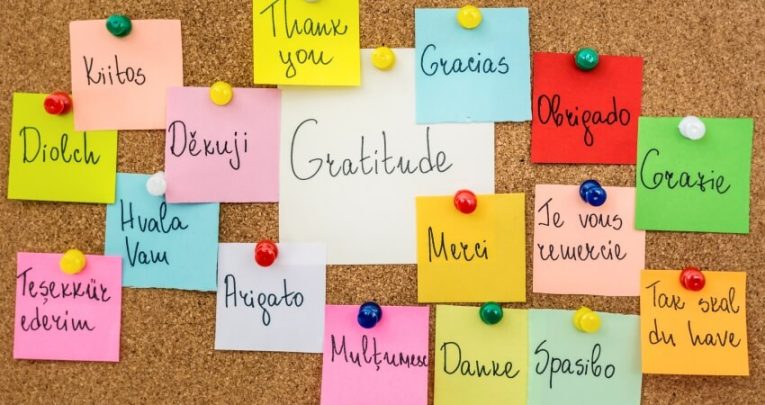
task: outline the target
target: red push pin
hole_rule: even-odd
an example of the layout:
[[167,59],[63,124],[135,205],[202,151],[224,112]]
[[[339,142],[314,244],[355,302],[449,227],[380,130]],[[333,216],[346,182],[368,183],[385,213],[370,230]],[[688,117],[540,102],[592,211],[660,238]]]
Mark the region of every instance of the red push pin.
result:
[[693,267],[689,266],[684,268],[681,272],[680,277],[680,283],[687,289],[693,291],[699,291],[704,288],[705,282],[705,278],[703,274],[698,267]]
[[50,94],[45,98],[44,103],[44,107],[46,111],[50,114],[55,115],[63,115],[68,113],[72,108],[72,100],[70,96],[65,92],[58,91]]
[[458,191],[457,192],[454,197],[454,203],[456,208],[461,212],[465,214],[469,214],[475,211],[477,207],[477,200],[476,196],[472,191],[463,189]]
[[268,267],[272,265],[275,261],[278,255],[278,248],[276,244],[272,241],[268,240],[263,240],[256,244],[254,256],[255,260],[260,266],[264,267]]

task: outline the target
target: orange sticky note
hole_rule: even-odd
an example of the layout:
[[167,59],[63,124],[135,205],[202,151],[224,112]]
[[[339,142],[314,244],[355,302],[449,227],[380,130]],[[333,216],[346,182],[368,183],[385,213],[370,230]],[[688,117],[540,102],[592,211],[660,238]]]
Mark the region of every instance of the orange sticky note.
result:
[[183,73],[181,25],[179,20],[132,20],[132,31],[126,37],[116,37],[107,30],[104,20],[74,21],[70,23],[71,65],[73,101],[74,107],[74,125],[76,130],[130,130],[161,129],[165,128],[166,91],[168,87],[179,87],[183,85]]
[[666,270],[644,270],[641,277],[640,309],[642,358],[642,372],[649,374],[730,375],[749,376],[746,318],[746,272],[735,272],[703,271],[706,283],[700,291],[687,290],[680,284],[680,271]]
[[525,252],[525,196],[521,193],[477,196],[477,208],[471,214],[464,214],[455,208],[452,196],[438,196],[416,197],[417,230],[418,302],[524,302],[526,289]]

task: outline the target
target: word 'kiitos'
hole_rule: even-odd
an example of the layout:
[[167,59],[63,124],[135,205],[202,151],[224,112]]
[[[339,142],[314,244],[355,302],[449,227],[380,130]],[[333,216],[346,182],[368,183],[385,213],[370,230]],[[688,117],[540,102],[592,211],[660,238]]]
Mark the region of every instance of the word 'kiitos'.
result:
[[591,129],[592,125],[617,125],[625,126],[630,123],[631,117],[629,110],[618,107],[616,97],[612,97],[612,107],[609,112],[601,111],[594,111],[574,106],[573,110],[566,106],[561,113],[561,99],[560,95],[554,95],[551,97],[542,93],[537,100],[537,116],[541,124],[546,124],[551,121],[556,127],[566,126],[573,127],[581,126],[584,128],[583,139],[586,146],[592,146],[595,142],[593,133]]
[[146,78],[141,68],[135,68],[128,66],[124,70],[120,69],[118,56],[114,54],[114,67],[110,64],[105,67],[94,67],[94,57],[83,56],[83,60],[85,65],[85,71],[87,79],[87,85],[113,85],[117,84],[121,85],[130,84],[141,86],[146,83]]
[[[649,166],[649,157],[654,155],[658,158],[661,152],[655,148],[651,148],[645,154],[640,164],[639,173],[639,178],[640,182],[646,189],[653,190],[664,187],[670,190],[677,188],[696,189],[701,192],[714,191],[719,194],[725,194],[730,190],[731,185],[725,183],[725,175],[715,175],[715,171],[712,168],[709,173],[705,173],[698,171],[694,174],[690,172],[684,171],[677,172],[654,167],[653,158]],[[653,171],[652,175],[645,173]]]
[[537,360],[534,370],[537,375],[549,374],[549,388],[553,389],[553,381],[555,374],[561,373],[573,376],[592,377],[609,379],[613,377],[616,370],[614,364],[606,364],[605,366],[598,364],[601,354],[601,345],[597,342],[592,349],[589,358],[570,359],[558,357],[551,355],[549,350],[544,347],[548,340],[544,340],[539,343],[534,352],[534,356],[541,356],[541,359]]
[[[239,147],[239,141],[242,140],[243,153],[248,153],[248,145],[247,132],[243,132],[241,138],[238,137],[239,133],[236,130],[233,134],[233,139],[219,140],[215,140],[203,138],[197,139],[197,131],[189,131],[184,121],[176,120],[171,123],[167,130],[167,134],[170,138],[170,151],[173,156],[180,157],[187,153],[192,157],[203,156],[201,157],[216,156],[223,156],[234,155],[228,159],[229,166],[234,170],[238,170],[241,165],[241,161]],[[198,143],[201,142],[201,149]]]
[[366,335],[361,336],[361,350],[354,351],[346,348],[346,337],[344,334],[338,343],[335,334],[331,334],[330,338],[331,346],[331,356],[330,361],[334,363],[336,358],[340,361],[357,365],[358,367],[369,366],[375,367],[375,371],[380,371],[382,366],[389,366],[395,368],[403,367],[407,368],[428,366],[428,359],[427,354],[414,354],[399,352],[378,351],[378,345],[376,336],[371,338],[372,343],[370,348],[369,342],[370,338]]
[[434,76],[440,73],[446,76],[468,72],[480,74],[495,74],[506,75],[509,71],[509,66],[504,55],[496,62],[491,58],[482,56],[480,51],[475,56],[471,56],[464,60],[462,58],[446,59],[442,57],[433,60],[427,56],[429,51],[437,51],[436,45],[432,44],[428,44],[423,50],[420,60],[420,70],[427,76]]
[[22,148],[23,150],[23,163],[33,163],[39,160],[43,163],[61,161],[67,163],[80,163],[94,165],[99,163],[101,156],[96,154],[88,149],[88,137],[87,133],[83,132],[81,146],[74,146],[70,151],[69,146],[69,134],[65,133],[61,134],[58,143],[50,145],[42,141],[42,137],[40,131],[34,127],[23,127],[19,133],[23,140]]
[[461,347],[455,342],[446,342],[441,345],[439,349],[443,354],[443,371],[447,374],[451,375],[459,372],[462,376],[481,377],[504,377],[510,379],[515,378],[521,372],[518,369],[514,370],[514,366],[512,361],[508,361],[504,362],[492,360],[490,365],[482,363],[478,360],[471,361],[467,360],[463,360]]
[[280,294],[272,293],[260,292],[256,294],[253,290],[246,291],[237,289],[236,278],[233,274],[228,274],[224,277],[225,295],[225,308],[231,307],[236,308],[241,304],[246,307],[255,309],[257,305],[262,311],[261,321],[264,326],[270,325],[271,319],[270,309],[282,306],[291,307],[294,305],[297,309],[302,306],[304,302],[304,297],[302,293],[288,290],[287,284],[287,280],[283,278],[283,290]]

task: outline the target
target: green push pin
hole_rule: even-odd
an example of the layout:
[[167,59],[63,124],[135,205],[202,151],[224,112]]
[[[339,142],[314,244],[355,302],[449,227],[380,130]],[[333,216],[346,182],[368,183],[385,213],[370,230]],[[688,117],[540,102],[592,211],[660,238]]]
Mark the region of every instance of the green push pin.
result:
[[112,14],[106,21],[106,26],[108,31],[112,34],[117,37],[122,37],[126,36],[131,32],[132,26],[131,20],[123,14]]
[[480,307],[479,314],[482,321],[487,324],[492,325],[496,324],[501,321],[503,316],[503,312],[502,307],[498,304],[494,302],[487,302]]
[[581,70],[585,71],[589,71],[595,68],[599,61],[599,57],[597,51],[592,48],[583,48],[576,52],[575,57],[575,63],[577,67]]

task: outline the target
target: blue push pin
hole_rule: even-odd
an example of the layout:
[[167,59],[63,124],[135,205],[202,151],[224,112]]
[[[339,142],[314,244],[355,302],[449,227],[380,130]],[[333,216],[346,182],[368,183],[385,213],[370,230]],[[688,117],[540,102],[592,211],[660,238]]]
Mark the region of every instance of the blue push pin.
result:
[[579,190],[581,198],[587,203],[593,206],[600,206],[604,204],[607,198],[607,194],[605,190],[598,181],[590,179],[583,182],[580,186],[580,190]]
[[367,329],[374,327],[382,318],[382,309],[377,303],[373,302],[366,302],[360,306],[359,312],[357,318],[359,325]]

